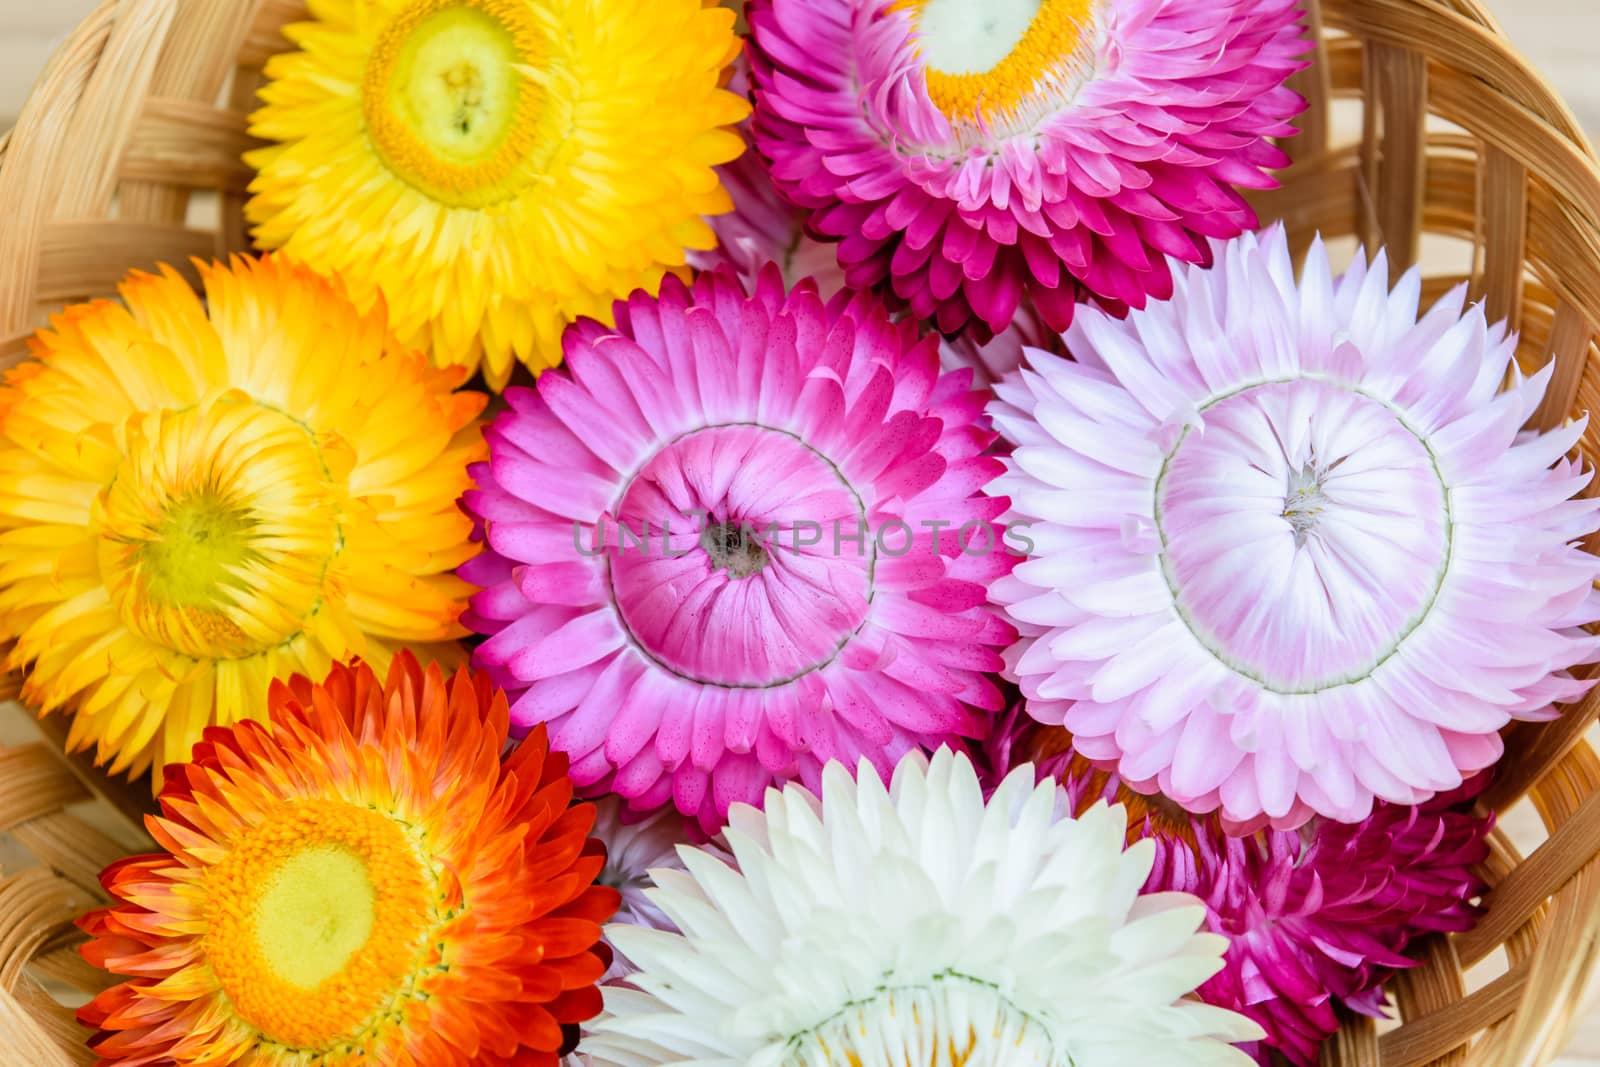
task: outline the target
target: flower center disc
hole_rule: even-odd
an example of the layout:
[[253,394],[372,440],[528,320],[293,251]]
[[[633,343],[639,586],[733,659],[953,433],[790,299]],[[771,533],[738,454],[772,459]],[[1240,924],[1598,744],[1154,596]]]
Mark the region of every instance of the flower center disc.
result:
[[628,484],[614,513],[623,528],[608,533],[608,541],[622,540],[610,553],[611,585],[619,614],[638,647],[663,667],[689,680],[724,686],[761,688],[785,684],[830,662],[864,621],[871,595],[875,549],[860,498],[829,461],[787,432],[742,423],[696,430],[664,446]]
[[414,980],[426,939],[430,895],[428,880],[415,850],[397,822],[372,809],[319,799],[284,803],[241,840],[206,876],[208,928],[203,943],[209,963],[238,1014],[269,1040],[296,1048],[317,1049],[358,1036]]
[[858,1067],[866,1063],[935,1067],[1047,1067],[1072,1062],[1066,1050],[1055,1047],[1044,1028],[1012,1004],[991,985],[956,973],[945,973],[925,984],[886,989],[846,1008],[816,1028],[792,1039],[782,1067]]
[[373,927],[375,894],[362,859],[339,846],[312,847],[284,859],[265,887],[258,902],[256,931],[259,947],[268,968],[299,988],[312,989],[339,972],[355,952],[368,941]]
[[100,503],[100,566],[106,585],[126,624],[152,641],[193,657],[220,659],[247,657],[295,636],[319,605],[328,564],[339,547],[338,501],[321,448],[302,425],[276,411],[230,396],[205,409],[150,415],[127,427],[123,463]]
[[1066,98],[1076,91],[1092,61],[1086,46],[1093,43],[1093,0],[904,0],[912,12],[930,98],[948,117],[962,122],[1015,114],[1040,92]]
[[1424,619],[1443,581],[1451,552],[1448,496],[1428,447],[1382,402],[1328,382],[1305,379],[1254,386],[1216,401],[1203,412],[1205,432],[1186,431],[1169,457],[1156,489],[1156,516],[1162,544],[1162,562],[1178,613],[1200,642],[1233,670],[1278,693],[1309,693],[1366,678]]
[[362,105],[368,133],[376,152],[398,177],[433,199],[452,206],[481,208],[513,197],[527,179],[525,164],[537,145],[544,93],[529,75],[544,58],[543,37],[525,5],[504,0],[418,0],[399,12],[381,33],[369,59],[362,88]]

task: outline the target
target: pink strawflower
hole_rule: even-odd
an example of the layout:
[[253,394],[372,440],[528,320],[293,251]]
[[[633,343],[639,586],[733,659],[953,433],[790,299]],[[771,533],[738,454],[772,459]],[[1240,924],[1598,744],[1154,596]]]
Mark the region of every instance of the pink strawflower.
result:
[[750,0],[750,57],[755,92],[754,139],[783,195],[810,211],[810,231],[832,241],[851,286],[879,286],[949,334],[973,325],[982,334],[1004,330],[1026,299],[1056,332],[1068,326],[1081,295],[1135,308],[1171,292],[1167,254],[1189,262],[1209,262],[1208,237],[1230,237],[1255,226],[1255,216],[1235,187],[1266,188],[1289,158],[1268,139],[1288,135],[1305,101],[1282,85],[1307,52],[1297,0],[1043,0]]
[[1157,858],[1145,892],[1184,891],[1207,903],[1207,929],[1230,939],[1223,969],[1197,990],[1200,1000],[1242,1013],[1262,1027],[1268,1037],[1246,1049],[1266,1065],[1275,1049],[1297,1067],[1316,1065],[1320,1044],[1338,1028],[1336,1005],[1376,1017],[1383,1014],[1383,983],[1396,970],[1417,965],[1405,950],[1421,934],[1470,929],[1481,910],[1474,901],[1487,888],[1473,869],[1487,858],[1491,821],[1466,810],[1487,779],[1417,807],[1379,804],[1368,819],[1353,825],[1319,819],[1295,831],[1264,830],[1242,838],[1227,836],[1216,817],[1188,815],[1163,797],[1137,795],[1113,772],[1102,771],[1073,751],[1070,738],[1063,729],[1016,725],[1006,743],[1001,729],[986,747],[1008,747],[1018,762],[1033,758],[1041,776],[1058,779],[1078,812],[1103,799],[1129,808],[1131,838],[1149,837],[1157,844]]
[[461,572],[482,588],[464,621],[490,638],[475,652],[479,663],[514,694],[513,721],[524,727],[547,721],[552,745],[572,756],[572,777],[582,786],[619,793],[637,811],[670,803],[714,831],[735,801],[759,804],[766,786],[795,777],[814,789],[826,761],[867,758],[885,774],[909,750],[980,734],[1003,698],[988,677],[1015,632],[985,605],[985,588],[1015,562],[993,520],[1005,506],[981,492],[1002,466],[985,452],[994,435],[977,427],[983,402],[966,373],[939,374],[936,344],[862,294],[845,293],[825,305],[808,282],[787,293],[775,268],[766,270],[749,296],[730,270],[703,273],[691,289],[669,278],[656,300],[639,293],[617,308],[617,328],[579,322],[566,335],[566,368],[541,375],[537,390],[507,391],[510,408],[488,432],[492,459],[473,470],[479,486],[465,503],[484,526],[488,552]]
[[1579,627],[1600,615],[1600,562],[1577,544],[1600,524],[1600,502],[1572,499],[1591,477],[1568,455],[1585,430],[1582,420],[1541,435],[1520,430],[1541,402],[1552,368],[1524,380],[1513,362],[1515,343],[1457,288],[1418,321],[1419,273],[1409,271],[1390,294],[1384,257],[1334,279],[1323,247],[1312,247],[1300,285],[1281,229],[1223,245],[1214,270],[1181,270],[1174,298],[1120,320],[1085,307],[1065,339],[1077,362],[1030,352],[1030,367],[1001,385],[991,415],[1014,449],[991,492],[1008,495],[1034,546],[1031,558],[990,590],[1027,635],[1007,656],[1034,718],[1067,726],[1084,756],[1113,765],[1143,792],[1159,791],[1195,812],[1219,809],[1232,826],[1295,828],[1314,813],[1352,823],[1368,817],[1375,799],[1410,805],[1454,788],[1501,756],[1500,729],[1513,719],[1547,719],[1590,687],[1567,670],[1600,657],[1600,642]]

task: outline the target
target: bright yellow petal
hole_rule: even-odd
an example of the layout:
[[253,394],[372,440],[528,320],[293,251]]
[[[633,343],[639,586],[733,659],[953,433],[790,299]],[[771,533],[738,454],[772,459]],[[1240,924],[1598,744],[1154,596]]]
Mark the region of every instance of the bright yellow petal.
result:
[[692,0],[368,0],[313,5],[316,21],[292,29],[299,51],[273,58],[251,132],[274,143],[248,156],[258,170],[247,211],[257,241],[342,278],[361,307],[385,300],[396,335],[429,351],[437,365],[481,366],[491,388],[503,388],[517,358],[536,371],[560,363],[562,327],[582,315],[609,315],[609,305],[641,285],[654,290],[663,271],[684,264],[686,248],[705,245],[704,216],[730,209],[714,169],[743,151],[733,126],[749,112],[745,101],[721,87],[739,45],[732,11]]

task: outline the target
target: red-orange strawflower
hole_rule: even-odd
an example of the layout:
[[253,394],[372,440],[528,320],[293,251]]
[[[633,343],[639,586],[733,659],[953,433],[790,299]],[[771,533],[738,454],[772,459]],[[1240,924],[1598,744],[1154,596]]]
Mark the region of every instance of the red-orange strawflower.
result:
[[165,852],[122,860],[101,875],[116,903],[79,920],[92,939],[82,951],[92,963],[128,978],[79,1010],[101,1064],[281,1067],[510,1065],[556,1067],[566,1032],[600,1010],[601,926],[619,905],[617,891],[595,885],[604,847],[588,837],[595,811],[573,804],[566,757],[551,752],[538,728],[502,763],[509,722],[506,699],[483,675],[423,670],[409,653],[396,657],[383,684],[368,665],[337,666],[322,686],[300,677],[269,692],[270,720],[208,729],[189,763],[168,765],[159,815],[146,822]]

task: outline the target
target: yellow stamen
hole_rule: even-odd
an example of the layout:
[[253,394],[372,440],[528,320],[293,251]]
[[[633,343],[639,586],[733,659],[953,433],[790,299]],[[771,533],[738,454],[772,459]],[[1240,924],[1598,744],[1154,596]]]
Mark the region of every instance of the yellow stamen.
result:
[[428,196],[450,206],[480,208],[509,199],[538,173],[535,155],[547,94],[526,72],[542,68],[549,55],[546,37],[526,4],[503,0],[414,0],[383,29],[368,59],[362,86],[363,113],[369,138],[377,154],[397,176]]
[[430,878],[401,825],[377,810],[325,799],[283,802],[208,872],[205,883],[208,928],[203,942],[209,964],[238,1015],[272,1042],[303,1049],[319,1049],[353,1039],[398,1008],[423,964],[432,923]]
[[[1093,45],[1094,0],[1041,0],[1037,12],[1007,53],[985,71],[938,69],[924,47],[926,81],[930,99],[949,117],[958,121],[1001,120],[1021,113],[1035,96],[1045,92],[1061,93],[1073,90],[1092,58],[1086,53]],[[979,0],[904,0],[896,7],[909,10],[920,29],[930,10],[939,5],[983,2]]]
[[821,1064],[827,1067],[863,1067],[866,1062],[887,1062],[906,1067],[966,1067],[970,1064],[1014,1064],[1018,1067],[1060,1062],[1052,1049],[1048,1033],[992,985],[952,973],[940,976],[923,985],[881,989],[874,995],[851,1003],[817,1027],[789,1038],[790,1051],[782,1065]]

